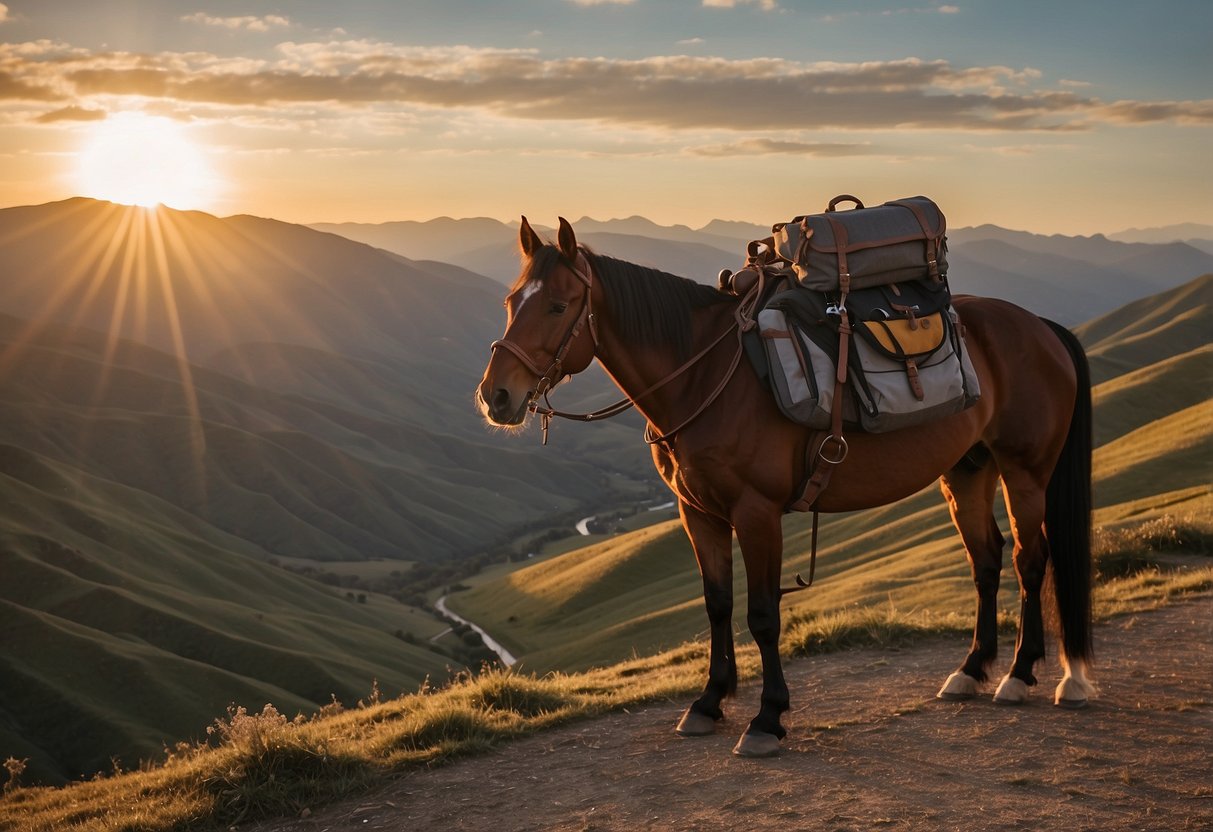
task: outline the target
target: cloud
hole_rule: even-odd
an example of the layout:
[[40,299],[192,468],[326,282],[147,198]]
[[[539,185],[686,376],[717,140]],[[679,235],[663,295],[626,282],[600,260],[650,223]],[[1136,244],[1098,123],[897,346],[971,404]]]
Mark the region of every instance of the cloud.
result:
[[38,84],[31,84],[9,72],[0,70],[0,100],[23,100],[46,101],[60,100],[62,96],[50,89]]
[[35,122],[44,124],[65,121],[99,121],[107,118],[107,112],[103,110],[96,110],[72,105],[43,114],[36,118]]
[[960,14],[961,8],[955,5],[937,5],[939,6],[915,7],[903,7],[874,10],[852,10],[825,14],[819,18],[820,22],[834,24],[853,18],[878,17],[888,17],[904,15],[931,14]]
[[235,30],[244,30],[256,32],[266,32],[273,28],[289,27],[291,24],[288,18],[278,15],[217,17],[208,15],[203,12],[198,12],[183,16],[179,19],[184,22]]
[[0,3],[0,23],[6,22],[10,19],[9,14],[9,10],[6,4]]
[[693,37],[684,39],[676,41],[677,45],[699,45],[705,42],[703,38],[699,37]]
[[831,158],[864,155],[870,155],[877,150],[870,145],[853,143],[832,143],[777,140],[766,138],[752,138],[733,143],[694,148],[689,151],[695,155],[711,157],[744,156],[780,154]]
[[535,49],[482,49],[470,47],[406,47],[368,40],[279,44],[273,60],[230,58],[204,53],[89,53],[53,45],[23,52],[0,45],[0,97],[73,98],[78,105],[95,96],[139,96],[173,102],[250,108],[317,107],[334,112],[358,108],[477,112],[501,118],[586,122],[664,130],[722,129],[739,131],[876,130],[1061,131],[1087,129],[1098,124],[1213,124],[1213,101],[1102,101],[1075,90],[1040,89],[1040,70],[999,66],[954,66],[946,61],[799,62],[774,58],[730,59],[707,56],[657,56],[633,60],[587,57],[545,59]]
[[703,7],[708,8],[733,8],[743,5],[757,5],[764,10],[769,11],[775,10],[777,7],[775,0],[702,0]]

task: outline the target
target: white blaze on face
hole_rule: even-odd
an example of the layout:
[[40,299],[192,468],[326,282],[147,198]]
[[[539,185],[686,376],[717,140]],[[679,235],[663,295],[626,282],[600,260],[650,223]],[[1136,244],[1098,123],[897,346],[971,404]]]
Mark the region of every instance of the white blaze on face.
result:
[[541,289],[541,284],[537,281],[531,281],[522,288],[519,301],[517,306],[516,315],[520,311],[527,301]]

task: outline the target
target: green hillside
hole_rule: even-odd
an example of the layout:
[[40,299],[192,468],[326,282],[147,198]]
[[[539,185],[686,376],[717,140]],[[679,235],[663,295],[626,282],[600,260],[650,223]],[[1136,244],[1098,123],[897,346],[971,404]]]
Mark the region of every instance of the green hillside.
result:
[[[535,521],[551,513],[572,512],[610,487],[603,471],[583,462],[546,467],[535,454],[522,453],[485,435],[478,443],[357,410],[275,393],[193,365],[184,369],[170,356],[124,341],[109,347],[100,335],[45,326],[38,338],[22,340],[23,321],[0,318],[0,349],[19,357],[0,373],[0,398],[6,413],[0,440],[159,497],[272,554],[328,560],[360,560],[383,557],[433,561],[467,554],[504,537],[510,521]],[[468,512],[469,499],[482,510]]]
[[376,678],[385,690],[412,690],[430,673],[441,675],[450,657],[400,640],[397,630],[428,637],[442,627],[429,615],[382,596],[372,596],[364,603],[260,561],[252,544],[203,523],[153,495],[100,479],[11,445],[0,445],[0,574],[4,575],[0,614],[4,637],[0,665],[6,695],[0,705],[0,749],[31,758],[32,771],[51,781],[105,768],[115,754],[130,764],[178,738],[195,736],[232,701],[274,701],[286,710],[311,712],[334,696],[349,702],[367,693]]
[[[1078,330],[1104,380],[1094,389],[1095,423],[1094,491],[1098,524],[1115,524],[1131,517],[1135,522],[1167,512],[1213,522],[1213,278],[1207,277],[1109,314]],[[494,578],[448,599],[449,607],[484,626],[534,670],[575,669],[613,663],[636,652],[646,654],[704,635],[706,623],[694,559],[679,523],[674,522],[610,539]],[[973,592],[967,564],[939,492],[934,486],[900,503],[866,512],[823,517],[816,583],[812,590],[790,596],[783,605],[788,618],[820,615],[858,605],[946,613],[972,609]],[[797,571],[808,573],[809,518],[801,514],[785,517],[785,586]],[[740,552],[735,550],[735,620],[744,628],[745,599]],[[1001,606],[1014,610],[1016,588],[1007,549]]]
[[[1129,304],[1074,329],[1087,349],[1092,368],[1093,383],[1098,384],[1133,370],[1159,362],[1188,351],[1205,347],[1210,343],[1209,321],[1213,313],[1213,274],[1207,274],[1179,287],[1159,294],[1145,301]],[[1211,375],[1206,368],[1204,375],[1198,375],[1194,381],[1196,385],[1203,384],[1207,393]]]

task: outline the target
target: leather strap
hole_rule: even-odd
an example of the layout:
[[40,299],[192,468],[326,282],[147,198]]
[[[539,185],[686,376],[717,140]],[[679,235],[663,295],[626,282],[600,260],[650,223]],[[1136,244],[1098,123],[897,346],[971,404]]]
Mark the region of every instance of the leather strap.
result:
[[[651,423],[646,424],[645,440],[651,444],[667,441],[701,415],[720,395],[734,376],[745,350],[743,336],[757,324],[754,317],[765,290],[768,265],[764,263],[757,267],[758,279],[753,287],[739,302],[734,312],[734,322],[709,344],[677,368],[638,394],[629,396],[596,411],[582,414],[559,411],[552,407],[547,397],[549,387],[537,388],[528,407],[542,418],[543,443],[546,444],[548,428],[551,418],[556,417],[586,422],[615,416],[631,408],[637,400],[656,391],[692,367],[723,341],[731,333],[737,333],[737,350],[728,369],[715,389],[692,414],[670,430],[659,433]],[[535,364],[515,345],[505,340],[493,343],[493,348],[502,347],[522,358],[526,366],[539,374]],[[574,270],[587,286],[587,307],[590,286],[589,267],[587,261],[585,273]],[[589,312],[588,318],[597,351],[598,342],[593,313]],[[539,396],[544,398],[545,405],[538,405]],[[579,252],[578,262],[584,262],[584,256]],[[574,336],[565,336],[568,341]]]
[[570,270],[585,286],[580,309],[577,317],[566,332],[553,355],[553,360],[544,370],[518,346],[504,337],[491,343],[490,350],[504,348],[518,358],[528,369],[539,377],[531,396],[532,403],[540,396],[546,396],[547,392],[563,378],[563,362],[582,329],[588,322],[595,349],[599,346],[595,315],[592,310],[592,274],[587,260],[582,252],[578,251],[576,261],[569,265]]
[[[852,329],[845,309],[845,295],[840,303],[839,354],[831,413],[830,433],[819,442],[810,442],[806,465],[811,465],[812,473],[799,497],[789,504],[789,510],[796,511],[813,510],[817,500],[828,486],[834,468],[846,458],[848,447],[842,431],[842,419],[843,401],[849,356],[849,346]],[[825,449],[833,441],[831,453]]]
[[940,212],[940,229],[932,228],[922,206],[918,203],[906,200],[895,200],[885,204],[898,206],[910,210],[917,220],[924,234],[926,251],[926,261],[930,277],[937,282],[942,279],[939,271],[938,262],[940,254],[940,243],[946,230],[946,220]]
[[850,283],[850,275],[847,260],[847,247],[849,240],[849,235],[844,225],[834,217],[828,214],[824,216],[830,225],[833,232],[838,264],[840,292],[845,302],[845,296],[849,293]]

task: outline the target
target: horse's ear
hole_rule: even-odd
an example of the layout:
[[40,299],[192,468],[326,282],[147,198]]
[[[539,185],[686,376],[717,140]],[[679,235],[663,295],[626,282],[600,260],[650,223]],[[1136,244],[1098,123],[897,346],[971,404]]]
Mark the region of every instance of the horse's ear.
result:
[[577,257],[577,244],[575,234],[571,225],[565,218],[559,217],[558,245],[565,258],[571,262],[575,262]]
[[529,258],[533,256],[543,245],[542,241],[535,231],[531,227],[526,217],[522,215],[520,229],[520,247],[524,255]]

